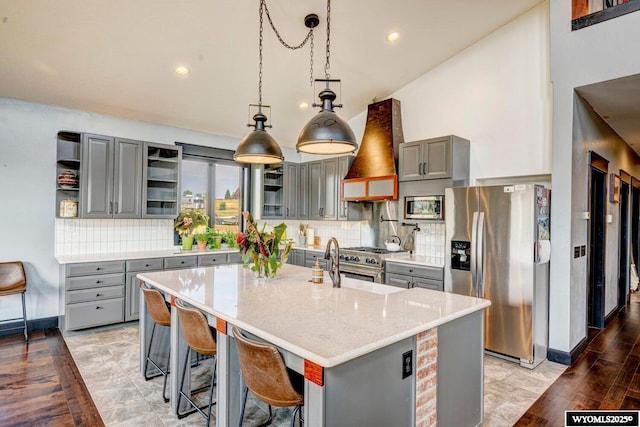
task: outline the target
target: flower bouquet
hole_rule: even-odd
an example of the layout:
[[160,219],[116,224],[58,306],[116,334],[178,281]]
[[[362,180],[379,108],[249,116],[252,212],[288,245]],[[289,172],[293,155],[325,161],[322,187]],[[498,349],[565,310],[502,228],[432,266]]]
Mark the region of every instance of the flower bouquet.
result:
[[289,254],[291,250],[292,242],[283,239],[286,229],[286,224],[283,223],[274,227],[272,232],[265,232],[265,224],[260,232],[252,216],[248,211],[242,212],[246,222],[246,232],[241,232],[236,234],[236,239],[242,258],[244,268],[250,269],[256,273],[257,277],[275,277],[277,270],[286,263]]

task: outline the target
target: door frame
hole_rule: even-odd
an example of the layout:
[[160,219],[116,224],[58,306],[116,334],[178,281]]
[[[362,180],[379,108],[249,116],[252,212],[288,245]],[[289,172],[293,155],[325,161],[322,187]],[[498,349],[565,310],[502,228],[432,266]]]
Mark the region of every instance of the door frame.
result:
[[630,299],[630,285],[629,281],[630,273],[630,226],[630,196],[631,176],[621,168],[619,172],[620,178],[619,227],[619,259],[618,282],[618,308],[621,309],[629,303]]
[[[587,235],[588,239],[587,266],[588,270],[587,279],[587,327],[604,328],[605,308],[606,264],[605,256],[606,252],[606,230],[607,194],[608,160],[593,151],[589,151],[588,195],[590,218]],[[598,195],[593,193],[599,191]],[[597,187],[593,188],[595,183]]]

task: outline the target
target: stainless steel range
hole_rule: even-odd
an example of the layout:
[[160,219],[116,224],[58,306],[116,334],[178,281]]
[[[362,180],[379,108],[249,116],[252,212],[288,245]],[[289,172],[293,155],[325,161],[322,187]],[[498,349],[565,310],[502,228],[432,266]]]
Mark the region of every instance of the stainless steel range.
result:
[[340,273],[347,277],[378,283],[385,283],[384,272],[385,268],[384,263],[384,259],[385,255],[395,253],[386,249],[374,247],[354,247],[350,248],[341,248],[339,257],[340,267]]

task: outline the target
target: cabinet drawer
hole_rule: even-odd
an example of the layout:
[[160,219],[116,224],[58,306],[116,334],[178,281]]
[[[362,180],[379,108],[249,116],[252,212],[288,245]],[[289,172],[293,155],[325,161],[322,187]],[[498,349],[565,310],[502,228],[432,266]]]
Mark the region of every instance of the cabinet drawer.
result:
[[385,273],[385,284],[388,285],[397,287],[405,289],[409,289],[411,282],[411,277],[409,276],[399,275],[391,273]]
[[215,254],[211,254],[203,255],[199,255],[197,258],[197,262],[198,266],[204,266],[223,265],[227,264],[227,253],[219,253]]
[[121,285],[125,284],[125,273],[116,273],[114,274],[107,274],[73,277],[66,278],[66,289],[69,290],[91,288],[110,286]]
[[385,267],[387,273],[392,273],[410,275],[419,278],[424,278],[438,280],[444,280],[444,269],[440,267],[417,266],[412,264],[410,264],[387,262]]
[[125,287],[123,286],[111,286],[109,287],[104,287],[70,291],[66,292],[66,303],[70,304],[89,301],[95,301],[107,299],[120,298],[124,297]]
[[66,329],[70,330],[79,329],[108,324],[123,322],[124,318],[124,298],[119,298],[93,302],[88,302],[66,305],[66,313],[65,315]]
[[196,267],[197,263],[197,256],[182,256],[180,257],[172,257],[164,258],[164,269],[176,269]]
[[228,253],[228,264],[241,264],[242,262],[242,255],[239,253]]
[[125,272],[125,261],[106,261],[104,262],[83,263],[73,264],[68,264],[66,267],[66,276],[77,276],[98,274]]
[[439,291],[443,291],[443,281],[428,279],[426,279],[414,278],[413,286],[428,289]]
[[163,269],[163,258],[152,258],[150,259],[144,259],[130,260],[126,261],[126,271],[146,271],[153,270],[158,271]]
[[324,259],[324,254],[323,252],[319,252],[307,250],[305,250],[305,260],[308,261],[312,261],[314,264],[316,259],[320,259],[321,263]]

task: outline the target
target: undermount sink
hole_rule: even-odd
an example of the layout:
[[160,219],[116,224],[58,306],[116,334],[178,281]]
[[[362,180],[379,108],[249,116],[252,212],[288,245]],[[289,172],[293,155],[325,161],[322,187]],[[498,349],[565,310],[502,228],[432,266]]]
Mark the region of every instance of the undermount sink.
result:
[[377,294],[384,295],[390,294],[403,291],[404,289],[397,287],[381,284],[370,282],[365,282],[360,280],[349,278],[342,276],[341,281],[341,287],[346,288],[354,289]]

